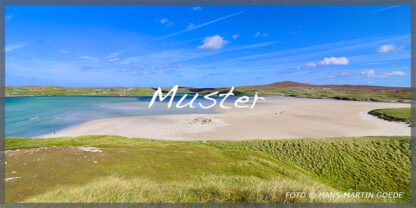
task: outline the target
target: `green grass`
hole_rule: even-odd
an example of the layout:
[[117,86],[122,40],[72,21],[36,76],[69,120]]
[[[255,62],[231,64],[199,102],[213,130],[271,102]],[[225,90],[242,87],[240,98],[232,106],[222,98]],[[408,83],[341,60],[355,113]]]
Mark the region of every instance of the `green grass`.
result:
[[408,191],[410,182],[410,149],[408,137],[360,137],[358,138],[340,138],[318,139],[262,140],[234,141],[216,142],[209,143],[219,148],[224,148],[228,149],[232,148],[246,150],[253,150],[267,153],[282,161],[311,171],[317,176],[325,180],[336,187],[346,190],[350,189],[366,191],[378,191],[395,190]]
[[107,87],[85,88],[64,87],[54,86],[29,86],[17,87],[7,86],[5,93],[7,97],[33,96],[95,96],[152,96],[155,90],[151,88],[145,88],[137,87],[133,88],[123,87]]
[[387,108],[385,109],[378,109],[372,110],[368,113],[370,114],[389,121],[398,121],[405,122],[409,124],[411,123],[411,108]]
[[[408,202],[410,194],[410,150],[409,137],[373,137],[273,140],[189,142],[138,139],[113,136],[82,136],[84,137],[43,139],[37,138],[6,138],[6,149],[15,151],[7,153],[6,177],[22,177],[6,183],[6,201],[11,202],[291,202],[380,202],[380,199],[331,199],[285,199],[285,191],[335,191],[343,193],[349,189],[356,191],[400,191],[405,193],[404,199],[386,201]],[[77,146],[93,146],[103,149],[102,153],[84,152],[76,149]],[[39,147],[48,147],[48,149],[39,149]]]
[[[389,89],[387,88],[383,90],[369,87],[368,89],[348,89],[342,90],[338,89],[320,88],[294,87],[286,88],[270,87],[264,86],[266,87],[251,88],[243,87],[239,87],[234,90],[234,94],[239,95],[247,95],[251,96],[257,93],[262,96],[274,96],[272,95],[306,98],[324,99],[327,98],[343,100],[364,101],[387,101],[408,102],[411,100],[410,95],[410,89],[397,90],[395,89]],[[220,91],[220,93],[225,93],[229,91],[229,88],[215,88],[211,89],[203,89],[198,92],[202,94],[207,94],[211,93],[215,91]]]
[[[290,202],[290,200],[285,198],[285,191],[292,191],[306,192],[315,191],[336,191],[318,183],[312,184],[283,177],[276,177],[265,180],[254,176],[210,176],[204,177],[199,180],[190,180],[186,183],[182,182],[166,182],[158,183],[148,178],[140,177],[128,179],[110,176],[98,179],[88,185],[73,187],[62,187],[50,192],[30,198],[27,201],[33,202],[58,201],[65,203],[80,201],[88,203],[118,203],[122,202],[159,203],[227,203],[250,202],[262,203],[281,202]],[[320,202],[321,200],[300,199],[298,202]],[[336,200],[328,200],[332,202],[339,202]]]
[[366,90],[340,90],[330,89],[308,88],[299,87],[293,88],[276,88],[266,87],[261,89],[239,88],[236,90],[236,94],[245,95],[253,95],[256,91],[261,95],[281,95],[294,97],[307,98],[315,98],[319,99],[328,98],[344,100],[363,101],[393,101],[404,102],[410,101],[410,90],[401,91],[387,90],[382,91]]

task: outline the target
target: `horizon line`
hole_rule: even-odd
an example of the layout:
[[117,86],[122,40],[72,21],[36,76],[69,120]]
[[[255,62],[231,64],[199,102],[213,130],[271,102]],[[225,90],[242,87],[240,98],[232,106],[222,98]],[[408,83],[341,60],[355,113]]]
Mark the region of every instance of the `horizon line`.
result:
[[[225,86],[215,87],[199,87],[183,86],[179,86],[179,88],[187,88],[206,89],[213,88],[213,89],[218,88],[222,88],[241,87],[265,86],[282,83],[290,83],[306,85],[315,86],[358,86],[379,87],[400,88],[411,88],[411,86],[407,87],[399,86],[383,86],[379,85],[359,84],[355,84],[357,85],[351,84],[313,84],[301,82],[290,81],[286,80],[287,81],[272,82],[274,83],[264,84],[253,85],[235,86],[229,86],[223,87]],[[5,87],[54,87],[75,88],[149,88],[156,89],[160,87],[161,88],[170,88],[174,86],[164,87],[161,86],[157,87],[153,87],[137,86],[131,87],[133,86],[93,86],[77,87],[71,86],[49,85],[17,85],[19,86],[13,85],[5,85]]]

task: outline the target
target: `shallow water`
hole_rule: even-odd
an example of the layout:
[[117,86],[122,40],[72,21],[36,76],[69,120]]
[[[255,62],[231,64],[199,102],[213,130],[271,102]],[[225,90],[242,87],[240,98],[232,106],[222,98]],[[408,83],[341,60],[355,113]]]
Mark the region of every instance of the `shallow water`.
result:
[[[89,121],[106,118],[128,116],[155,115],[180,114],[191,113],[213,113],[212,109],[205,110],[198,106],[197,102],[211,102],[199,97],[196,101],[196,108],[187,108],[178,109],[173,106],[167,109],[167,102],[156,102],[152,108],[148,109],[148,107],[151,97],[105,97],[83,96],[57,96],[55,97],[7,97],[5,103],[6,137],[32,137],[50,133],[61,130],[68,127],[81,124]],[[189,95],[185,102],[190,100],[193,97]],[[236,100],[229,97],[229,101]],[[180,99],[176,96],[175,101]]]

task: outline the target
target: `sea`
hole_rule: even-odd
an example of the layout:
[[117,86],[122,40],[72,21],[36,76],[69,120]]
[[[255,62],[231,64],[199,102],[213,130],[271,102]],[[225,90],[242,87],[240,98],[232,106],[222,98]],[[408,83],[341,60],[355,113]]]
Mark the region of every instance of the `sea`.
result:
[[[195,108],[176,108],[173,104],[171,108],[167,107],[169,97],[163,102],[157,101],[149,110],[148,106],[152,97],[109,97],[87,96],[51,96],[49,97],[5,97],[5,133],[6,137],[34,137],[55,132],[70,127],[82,124],[94,120],[108,118],[130,116],[161,115],[176,114],[196,114],[213,113],[214,109],[203,109],[199,107],[198,102],[205,103],[208,105],[212,102],[200,96],[195,100]],[[183,102],[187,102],[191,100],[193,96],[189,95]],[[182,97],[177,95],[174,100],[174,104]],[[229,97],[227,101],[234,101],[236,97]],[[218,101],[222,99],[217,97]]]

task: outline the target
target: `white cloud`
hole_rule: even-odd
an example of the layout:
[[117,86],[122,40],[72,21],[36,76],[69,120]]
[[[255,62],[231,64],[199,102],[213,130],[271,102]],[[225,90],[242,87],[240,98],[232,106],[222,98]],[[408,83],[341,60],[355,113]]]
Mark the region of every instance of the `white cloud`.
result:
[[191,9],[194,11],[202,10],[202,7],[196,6]]
[[27,45],[26,43],[19,43],[21,44],[17,44],[6,46],[5,48],[5,52],[9,52],[14,50],[19,49]]
[[113,63],[121,60],[119,59],[121,58],[115,57],[117,58],[112,58],[108,60],[108,62]]
[[169,27],[170,26],[174,23],[166,18],[164,18],[159,21],[160,23],[165,25]]
[[401,71],[395,71],[387,72],[379,74],[376,73],[375,70],[371,69],[364,71],[361,72],[361,75],[368,77],[384,78],[394,76],[401,76],[405,75],[405,72]]
[[232,35],[232,37],[235,41],[240,35],[239,34],[236,34]]
[[317,64],[313,62],[309,62],[309,63],[304,64],[309,67],[317,67]]
[[255,38],[260,37],[267,37],[268,35],[269,34],[265,33],[258,32],[254,34],[254,37],[257,37]]
[[393,44],[389,44],[387,45],[383,45],[377,48],[377,52],[381,53],[385,53],[393,51],[401,50],[402,48],[403,47],[398,47]]
[[364,71],[361,72],[361,76],[362,75],[369,77],[374,77],[375,75],[375,70],[371,69]]
[[229,41],[224,40],[224,38],[218,35],[213,35],[215,36],[206,37],[204,40],[202,45],[200,46],[197,47],[201,49],[217,50],[221,49]]
[[58,53],[61,54],[69,54],[70,52],[70,50],[69,50],[61,49],[63,50],[59,50]]
[[321,61],[318,63],[321,65],[348,65],[350,63],[348,59],[345,57],[332,57],[328,58],[326,57]]
[[309,62],[305,64],[305,66],[312,67],[317,67],[321,65],[347,65],[351,62],[345,57],[329,57],[331,58],[325,57],[324,59],[318,62]]

